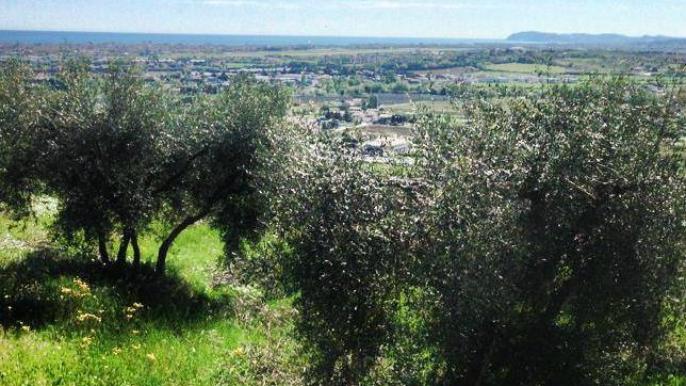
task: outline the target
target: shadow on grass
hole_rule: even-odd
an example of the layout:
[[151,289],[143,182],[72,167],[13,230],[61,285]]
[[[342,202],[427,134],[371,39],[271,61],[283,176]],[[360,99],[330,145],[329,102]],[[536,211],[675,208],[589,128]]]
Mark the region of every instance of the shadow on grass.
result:
[[218,316],[231,317],[231,299],[226,295],[210,295],[195,290],[173,271],[164,276],[155,273],[152,266],[146,265],[136,268],[129,266],[106,266],[95,260],[64,257],[53,249],[45,248],[30,253],[23,259],[0,268],[0,325],[7,328],[25,325],[38,329],[73,317],[77,309],[68,295],[72,293],[68,286],[77,283],[84,283],[90,295],[91,308],[104,309],[111,314],[124,316],[123,310],[130,305],[139,303],[146,306],[142,318],[171,329],[182,328],[190,323],[199,323]]

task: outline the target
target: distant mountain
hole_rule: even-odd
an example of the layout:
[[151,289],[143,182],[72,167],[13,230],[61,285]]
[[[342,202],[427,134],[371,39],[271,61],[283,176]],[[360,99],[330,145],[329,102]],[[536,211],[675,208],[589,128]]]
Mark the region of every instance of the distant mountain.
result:
[[581,33],[565,34],[561,34],[532,31],[521,32],[510,35],[506,41],[525,43],[552,44],[589,45],[642,45],[665,44],[686,44],[686,38],[678,38],[663,36],[651,36],[633,37],[617,34],[585,34]]

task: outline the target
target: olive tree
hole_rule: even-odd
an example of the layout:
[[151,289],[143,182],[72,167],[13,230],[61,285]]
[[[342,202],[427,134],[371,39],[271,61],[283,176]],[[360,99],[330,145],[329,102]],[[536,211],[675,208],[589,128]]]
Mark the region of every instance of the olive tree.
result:
[[106,76],[97,79],[88,73],[87,62],[69,62],[55,79],[41,127],[34,135],[41,141],[44,154],[37,166],[46,192],[59,200],[59,211],[55,225],[63,234],[70,236],[82,230],[87,240],[97,240],[101,259],[106,263],[110,261],[107,244],[113,232],[121,235],[117,261],[123,264],[129,242],[133,245],[136,263],[141,262],[137,239],[137,232],[149,224],[160,204],[150,188],[155,178],[164,171],[165,147],[169,112],[165,94],[158,88],[144,84],[134,68],[112,63]]
[[234,244],[239,237],[257,228],[257,217],[261,204],[257,198],[254,171],[270,152],[270,129],[279,125],[286,112],[290,98],[285,91],[245,76],[236,77],[224,92],[216,96],[202,96],[184,103],[162,87],[145,83],[136,67],[113,62],[104,76],[91,75],[86,61],[68,61],[47,87],[33,85],[31,70],[17,63],[10,63],[0,79],[3,87],[0,96],[0,139],[3,151],[0,167],[2,201],[16,209],[25,208],[32,194],[48,194],[58,199],[59,207],[55,228],[69,240],[80,234],[87,241],[96,241],[101,259],[105,263],[111,262],[109,241],[116,235],[119,240],[118,264],[126,261],[129,244],[134,248],[134,264],[141,263],[138,234],[159,219],[171,225],[159,249],[156,270],[164,273],[168,251],[179,234],[198,221],[209,217],[221,229],[227,240]]
[[685,128],[670,98],[656,96],[623,79],[595,79],[580,85],[553,87],[535,98],[514,100],[503,105],[480,104],[471,109],[466,123],[445,116],[425,119],[418,133],[422,174],[432,182],[427,208],[421,209],[426,226],[421,249],[424,269],[441,305],[436,314],[435,342],[440,345],[446,368],[442,383],[474,385],[491,384],[625,384],[630,377],[641,373],[655,352],[662,329],[662,309],[667,291],[676,283],[683,261],[685,220],[684,181],[681,155],[676,145]]
[[[277,230],[293,250],[285,263],[300,294],[295,303],[300,312],[299,330],[312,358],[314,384],[403,383],[421,384],[428,378],[396,368],[377,381],[379,355],[408,355],[408,350],[430,356],[433,383],[477,385],[522,384],[625,384],[644,374],[655,357],[665,328],[663,321],[666,297],[683,272],[686,201],[682,159],[678,145],[684,129],[683,116],[673,99],[646,91],[643,87],[621,79],[596,79],[579,85],[552,87],[531,98],[513,100],[498,105],[479,103],[467,108],[466,120],[444,115],[428,115],[417,125],[415,167],[407,166],[408,177],[398,179],[364,161],[350,143],[339,139],[314,140],[298,139],[304,146],[292,146],[282,168],[273,167],[276,188],[272,192]],[[421,336],[415,330],[395,331],[398,319],[413,314],[432,332]],[[407,359],[385,358],[386,362],[408,365]],[[422,300],[410,303],[410,293]]]
[[40,191],[40,185],[36,179],[36,172],[37,160],[43,155],[37,144],[37,138],[31,134],[41,125],[41,114],[45,107],[45,88],[30,82],[33,77],[33,73],[30,67],[18,61],[12,60],[2,64],[0,72],[0,204],[14,210],[18,213],[25,214],[30,211],[30,198],[33,193]]
[[402,181],[395,180],[374,171],[372,166],[365,162],[360,152],[339,138],[323,137],[317,133],[308,133],[301,137],[293,136],[301,145],[290,147],[291,157],[277,158],[283,167],[274,166],[271,174],[275,188],[272,193],[276,221],[274,226],[292,250],[283,264],[290,272],[290,277],[299,294],[295,304],[300,314],[298,329],[308,351],[311,364],[310,375],[316,384],[357,385],[375,364],[382,345],[391,334],[388,306],[396,295],[393,283],[405,266],[403,257],[411,238],[403,223],[402,208],[412,197],[411,189],[406,190]]
[[157,267],[158,271],[164,271],[168,252],[177,236],[190,226],[203,219],[209,218],[221,229],[229,249],[235,245],[240,237],[259,227],[257,222],[262,206],[257,192],[256,171],[268,159],[274,144],[272,140],[273,130],[282,124],[290,102],[287,90],[241,75],[233,79],[230,86],[217,96],[200,97],[187,112],[182,122],[180,135],[185,139],[172,159],[170,171],[156,189],[164,199],[166,206],[165,217],[174,224],[159,248]]

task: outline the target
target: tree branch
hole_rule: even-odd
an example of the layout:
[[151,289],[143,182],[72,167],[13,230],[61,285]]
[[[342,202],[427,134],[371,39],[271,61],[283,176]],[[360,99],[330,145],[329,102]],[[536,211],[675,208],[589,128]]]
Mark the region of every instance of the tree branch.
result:
[[163,183],[160,187],[154,190],[153,193],[155,195],[166,191],[180,179],[188,170],[194,161],[208,152],[209,148],[206,146],[201,150],[194,154],[186,161],[184,166],[180,170],[175,173]]

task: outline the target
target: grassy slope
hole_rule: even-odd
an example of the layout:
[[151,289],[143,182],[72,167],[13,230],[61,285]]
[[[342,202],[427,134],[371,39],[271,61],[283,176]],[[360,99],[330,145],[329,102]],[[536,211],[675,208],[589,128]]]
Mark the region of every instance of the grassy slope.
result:
[[[0,385],[161,385],[293,385],[293,367],[302,366],[301,358],[293,356],[296,346],[290,334],[292,317],[280,322],[264,309],[291,309],[287,301],[267,306],[250,295],[247,289],[214,288],[210,282],[211,275],[222,252],[222,245],[216,232],[204,225],[191,228],[180,237],[170,256],[171,273],[167,279],[159,279],[145,270],[138,274],[113,275],[93,261],[60,258],[60,252],[47,249],[46,218],[19,227],[0,215]],[[653,381],[650,385],[686,386],[686,378],[672,376]],[[148,260],[153,257],[157,241],[150,235],[142,239],[142,249]]]
[[[217,383],[217,377],[229,365],[241,366],[240,354],[243,346],[266,339],[265,330],[257,323],[237,323],[243,310],[237,309],[236,293],[226,290],[215,290],[210,287],[210,275],[222,251],[222,245],[216,233],[203,224],[184,232],[176,244],[170,256],[171,278],[162,281],[145,271],[139,275],[127,274],[124,280],[114,278],[94,262],[61,259],[58,253],[40,248],[47,236],[41,224],[29,223],[17,228],[5,218],[0,217],[0,348],[0,385],[209,385]],[[142,248],[147,257],[151,257],[157,244],[153,236],[142,239]],[[223,374],[223,384],[240,384],[240,379]],[[268,330],[272,334],[280,335],[282,331]]]

